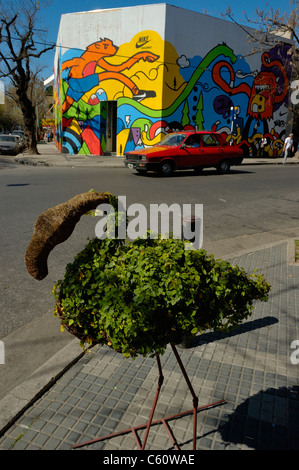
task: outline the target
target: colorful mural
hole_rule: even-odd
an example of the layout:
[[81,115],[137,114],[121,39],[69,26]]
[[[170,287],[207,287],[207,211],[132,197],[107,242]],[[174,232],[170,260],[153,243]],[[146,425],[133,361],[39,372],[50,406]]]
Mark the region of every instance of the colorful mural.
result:
[[261,55],[259,69],[252,71],[244,58],[238,55],[226,44],[217,45],[204,56],[188,57],[187,51],[179,56],[175,48],[153,31],[142,31],[129,42],[116,46],[111,39],[105,38],[87,46],[85,51],[69,50],[60,57],[56,73],[56,107],[58,146],[61,151],[67,153],[102,154],[106,152],[109,101],[117,101],[117,115],[115,119],[117,144],[116,151],[119,156],[127,151],[152,145],[160,140],[168,132],[185,129],[212,129],[221,132],[228,141],[233,140],[248,155],[258,154],[260,140],[264,135],[267,139],[266,151],[270,157],[281,154],[285,130],[285,118],[291,69],[288,51],[290,46],[283,44]]

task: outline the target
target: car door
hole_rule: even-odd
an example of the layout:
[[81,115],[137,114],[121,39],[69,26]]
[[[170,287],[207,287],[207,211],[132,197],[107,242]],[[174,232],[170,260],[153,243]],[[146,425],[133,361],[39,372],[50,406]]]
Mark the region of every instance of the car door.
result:
[[[219,141],[218,154],[218,161],[225,159],[229,159],[233,157],[235,153],[235,148],[237,147],[232,146],[227,142],[223,136],[218,134],[214,134],[215,138]],[[238,157],[239,155],[238,150],[237,153]]]
[[221,145],[217,135],[213,133],[207,133],[202,135],[202,139],[204,152],[204,156],[203,160],[205,165],[208,166],[213,166],[217,164],[223,157],[223,153]]
[[192,134],[187,137],[181,147],[179,154],[179,168],[194,168],[202,164],[202,158],[204,155],[204,150],[202,144],[201,139],[199,134]]

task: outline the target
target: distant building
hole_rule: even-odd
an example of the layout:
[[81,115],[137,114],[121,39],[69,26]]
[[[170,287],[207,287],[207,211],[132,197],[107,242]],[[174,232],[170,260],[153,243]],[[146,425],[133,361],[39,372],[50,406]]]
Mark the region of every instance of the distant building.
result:
[[261,136],[266,136],[268,143],[265,151],[271,156],[280,155],[286,131],[288,94],[291,71],[288,40],[261,54],[252,54],[247,34],[236,25],[224,20],[165,4],[153,4],[140,6],[75,13],[62,15],[58,35],[54,67],[55,73],[55,85],[54,92],[57,142],[60,152],[74,154],[114,154],[121,155],[126,151],[156,144],[168,132],[185,129],[212,129],[223,133],[228,141],[232,139],[248,155],[257,154]]
[[55,125],[54,96],[54,75],[53,75],[44,81],[44,85],[46,101],[46,112],[43,120],[42,121],[42,128],[44,133],[49,132],[49,131],[54,133],[55,129]]

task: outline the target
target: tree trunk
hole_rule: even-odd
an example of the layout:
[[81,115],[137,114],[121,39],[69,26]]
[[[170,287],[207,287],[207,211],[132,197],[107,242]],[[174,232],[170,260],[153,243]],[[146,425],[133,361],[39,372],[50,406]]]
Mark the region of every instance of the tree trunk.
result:
[[26,93],[17,93],[19,97],[20,106],[22,111],[24,123],[24,128],[25,142],[28,149],[28,154],[39,154],[37,147],[36,122],[36,115],[35,108],[30,99],[28,98]]
[[32,117],[31,119],[24,119],[24,133],[26,137],[25,138],[27,142],[28,153],[31,154],[39,154],[37,147],[37,143],[36,128],[36,119]]

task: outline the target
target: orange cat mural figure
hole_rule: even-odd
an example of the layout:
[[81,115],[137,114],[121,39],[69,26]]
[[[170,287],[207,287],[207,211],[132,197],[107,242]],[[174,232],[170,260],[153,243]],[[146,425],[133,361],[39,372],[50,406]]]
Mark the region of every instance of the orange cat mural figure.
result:
[[[78,101],[85,93],[103,81],[113,79],[119,81],[131,90],[133,99],[140,101],[145,98],[155,96],[155,92],[151,91],[140,90],[132,80],[121,72],[128,69],[141,60],[149,62],[153,62],[157,60],[159,56],[147,51],[137,53],[120,64],[112,64],[107,62],[106,58],[113,57],[117,53],[118,49],[110,39],[105,38],[88,46],[81,56],[66,61],[62,63],[61,71],[69,69],[68,75],[66,79],[69,85],[63,108],[63,113],[71,106],[74,101]],[[98,73],[95,71],[97,66],[104,70]]]

